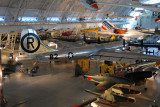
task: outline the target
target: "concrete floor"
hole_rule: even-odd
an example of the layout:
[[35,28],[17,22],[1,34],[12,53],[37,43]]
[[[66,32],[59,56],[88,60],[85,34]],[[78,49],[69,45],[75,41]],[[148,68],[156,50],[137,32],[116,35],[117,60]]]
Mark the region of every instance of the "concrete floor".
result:
[[[4,84],[4,95],[8,101],[7,107],[70,107],[75,104],[80,103],[84,100],[95,97],[95,96],[88,93],[83,90],[86,89],[91,89],[95,86],[92,82],[85,80],[81,78],[75,78],[74,75],[74,68],[75,64],[74,62],[70,62],[68,63],[51,64],[47,63],[38,63],[39,67],[40,65],[40,70],[38,76],[32,77],[26,74],[18,73],[12,74],[9,78],[5,79]],[[141,91],[142,95],[129,95],[136,98],[136,103],[116,103],[118,104],[122,107],[148,107],[153,104],[153,100],[156,99],[157,102],[160,107],[160,104],[160,93],[160,76],[159,74],[155,80],[152,78],[148,80],[146,85],[148,89],[149,90],[145,91],[143,86],[137,87],[135,87],[136,89]],[[34,62],[23,62],[25,68],[27,68],[31,69],[33,65]],[[100,107],[107,107],[109,106],[103,105]]]
[[[93,96],[89,94],[84,91],[85,88],[90,88],[94,86],[91,82],[78,78],[73,77],[74,73],[74,63],[68,64],[51,65],[48,63],[40,63],[38,64],[40,67],[40,71],[39,76],[32,77],[25,74],[20,73],[16,73],[12,75],[4,81],[4,94],[8,101],[8,107],[17,107],[17,106],[16,105],[20,104],[18,107],[66,107],[70,107],[70,106],[80,102],[84,99],[86,99],[91,97]],[[31,67],[33,63],[29,62],[25,62],[24,65],[25,66]]]
[[[91,89],[95,87],[94,83],[83,79],[74,77],[74,75],[75,63],[71,61],[68,63],[60,63],[56,64],[52,63],[53,64],[45,63],[38,63],[40,70],[37,76],[32,77],[26,74],[20,73],[18,72],[11,75],[10,78],[6,78],[4,81],[4,95],[8,102],[7,107],[70,107],[73,105],[80,103],[84,100],[86,100],[95,97],[95,96],[88,93],[83,90],[86,89]],[[153,100],[157,99],[156,100],[159,106],[160,106],[160,94],[160,75],[158,75],[156,79],[157,80],[152,79],[152,78],[148,80],[146,86],[148,87],[148,91],[144,91],[144,86],[136,87],[134,88],[138,90],[143,94],[139,95],[128,95],[136,98],[136,103],[116,103],[122,107],[148,107],[153,104]],[[98,63],[93,61],[92,64],[91,68],[92,74],[99,74],[99,73],[95,71],[99,70],[99,68],[95,68],[99,65]],[[25,61],[24,63],[23,61],[24,68],[32,69],[35,62],[31,61]],[[101,107],[110,107],[107,105],[101,105]],[[9,58],[7,57],[2,57],[2,60]],[[3,62],[6,63],[8,62]]]

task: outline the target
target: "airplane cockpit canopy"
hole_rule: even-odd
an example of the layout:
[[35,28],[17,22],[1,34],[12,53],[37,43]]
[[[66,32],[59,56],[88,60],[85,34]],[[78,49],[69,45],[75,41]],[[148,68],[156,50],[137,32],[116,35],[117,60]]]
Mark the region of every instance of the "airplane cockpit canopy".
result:
[[89,5],[93,5],[91,4],[97,3],[95,0],[86,0],[86,1]]

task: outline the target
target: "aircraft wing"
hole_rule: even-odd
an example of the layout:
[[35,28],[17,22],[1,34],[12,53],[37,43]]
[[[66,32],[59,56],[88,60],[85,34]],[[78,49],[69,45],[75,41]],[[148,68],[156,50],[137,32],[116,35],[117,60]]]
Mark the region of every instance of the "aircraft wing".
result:
[[147,60],[158,61],[160,57],[160,56],[150,55],[143,54],[139,53],[125,52],[126,51],[114,50],[104,49],[100,51],[95,55],[92,55],[92,58],[95,59],[101,59],[110,61],[114,61],[128,63],[135,64],[136,60],[143,60],[143,59]]
[[[83,46],[81,45],[85,42],[84,41],[80,41],[72,42],[65,41],[54,39],[48,39],[49,42],[53,42],[57,44],[59,49],[71,48],[73,48]],[[59,48],[59,47],[60,47],[61,48]]]
[[[117,83],[114,83],[110,81],[106,81],[104,82],[99,83],[94,89],[93,89],[90,91],[97,93],[103,93],[103,92],[111,87]],[[87,91],[87,90],[86,89],[86,91]]]
[[130,4],[132,5],[118,4],[111,3],[101,2],[97,2],[97,4],[107,5],[114,6],[128,7],[131,8],[129,7],[136,8],[143,8],[148,10],[160,12],[160,7],[159,9],[158,5],[150,5],[146,4],[134,5]]

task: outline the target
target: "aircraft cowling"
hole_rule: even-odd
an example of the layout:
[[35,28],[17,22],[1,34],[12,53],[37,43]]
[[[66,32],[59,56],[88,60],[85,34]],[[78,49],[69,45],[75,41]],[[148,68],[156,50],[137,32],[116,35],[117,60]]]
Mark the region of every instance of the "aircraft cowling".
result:
[[116,34],[125,34],[127,31],[127,29],[123,30],[125,29],[115,29],[114,32]]

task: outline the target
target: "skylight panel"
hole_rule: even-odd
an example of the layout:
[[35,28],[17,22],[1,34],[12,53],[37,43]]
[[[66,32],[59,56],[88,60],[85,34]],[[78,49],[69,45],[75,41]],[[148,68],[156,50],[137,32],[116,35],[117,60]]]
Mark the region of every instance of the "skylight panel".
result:
[[18,21],[23,22],[37,22],[38,20],[38,18],[36,17],[20,17],[19,16]]
[[160,3],[160,0],[149,0],[144,2],[146,4],[155,4]]
[[61,18],[59,17],[47,17],[47,21],[50,22],[60,22],[61,20]]
[[0,16],[0,22],[5,22],[5,17],[4,16]]

